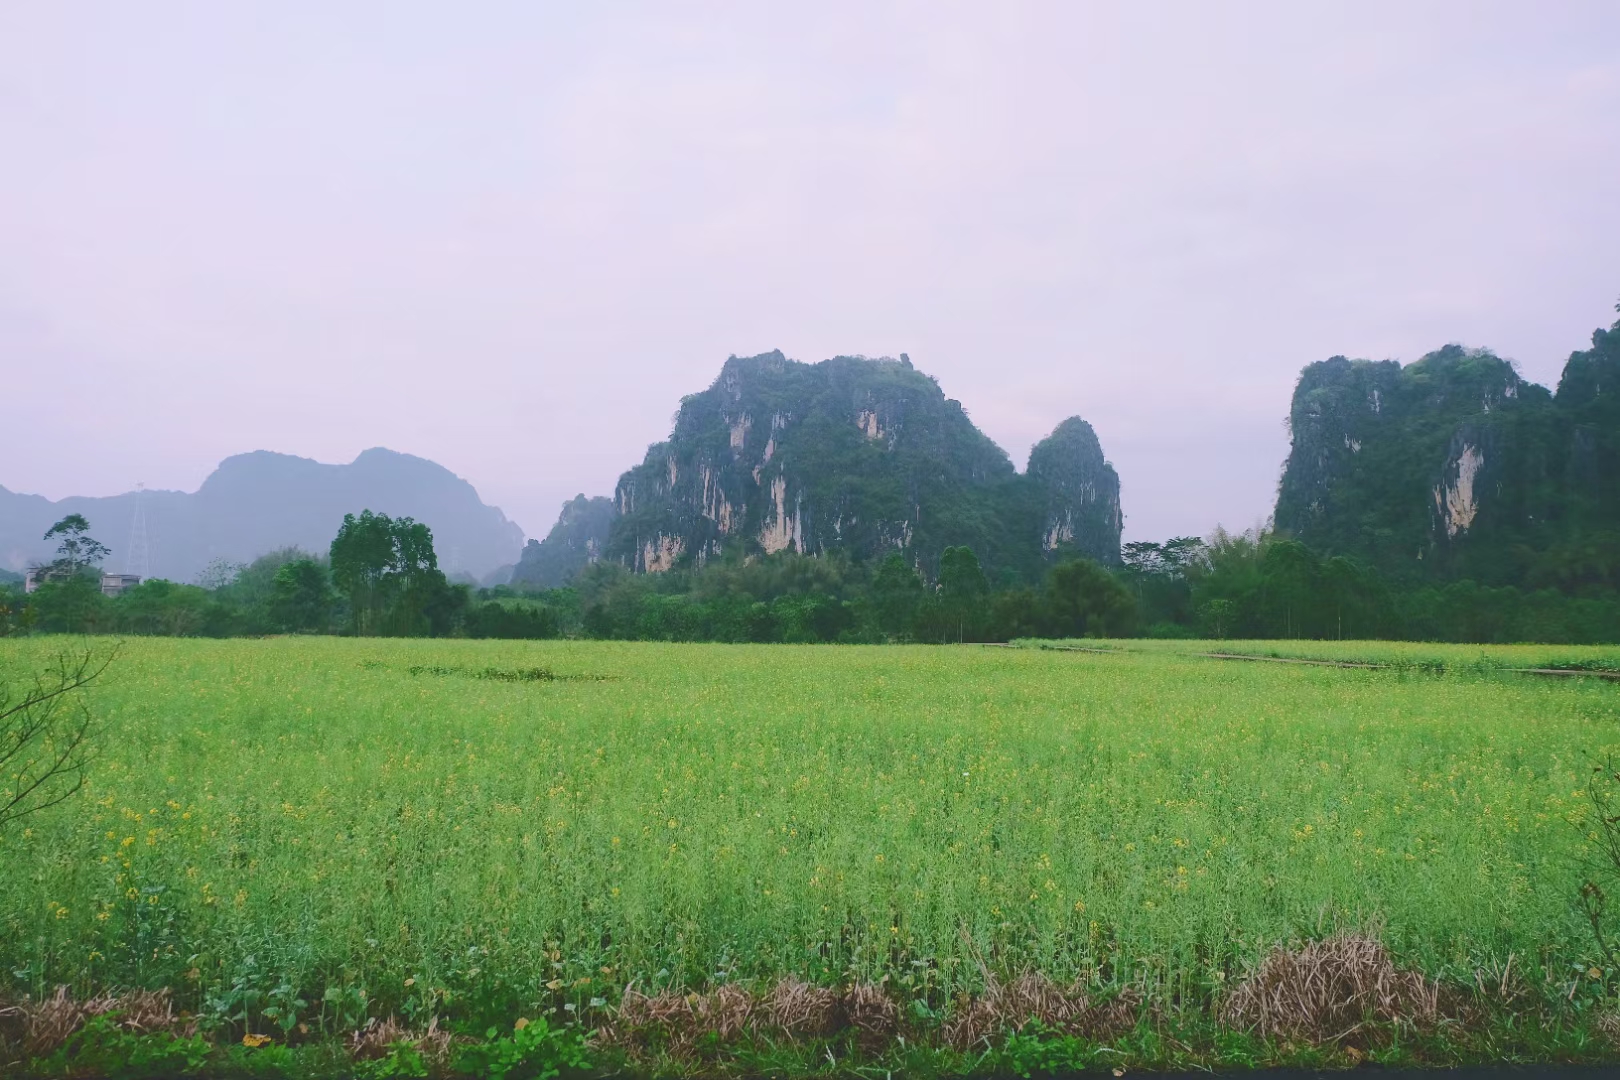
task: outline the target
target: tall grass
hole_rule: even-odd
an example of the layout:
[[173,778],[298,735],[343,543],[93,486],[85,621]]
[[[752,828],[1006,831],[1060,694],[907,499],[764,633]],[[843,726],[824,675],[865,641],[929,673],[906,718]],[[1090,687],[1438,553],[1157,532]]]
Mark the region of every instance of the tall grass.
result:
[[[1143,981],[1165,992],[1207,995],[1279,941],[1371,927],[1405,961],[1441,976],[1514,962],[1534,980],[1563,980],[1594,953],[1573,902],[1587,755],[1620,751],[1620,686],[1571,681],[1211,662],[1169,647],[1106,655],[981,648],[821,647],[292,639],[220,641],[129,641],[96,696],[102,753],[81,797],[0,837],[0,985],[37,994],[55,985],[173,987],[183,1004],[224,1017],[271,1008],[283,1020],[339,1025],[364,1012],[508,1017],[538,1001],[590,1005],[625,988],[692,987],[796,973],[816,983],[875,980],[935,1004],[996,974],[1033,970],[1108,986]],[[0,669],[16,675],[42,663],[60,641],[0,642]],[[489,677],[543,669],[556,679]]]

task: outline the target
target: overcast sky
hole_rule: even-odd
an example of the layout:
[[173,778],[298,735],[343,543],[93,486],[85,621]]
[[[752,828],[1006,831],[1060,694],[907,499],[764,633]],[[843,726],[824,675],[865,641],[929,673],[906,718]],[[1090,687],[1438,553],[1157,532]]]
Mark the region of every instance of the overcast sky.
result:
[[375,444],[432,458],[465,477],[532,535],[544,535],[566,497],[611,493],[616,477],[666,434],[681,395],[707,387],[727,355],[780,349],[796,359],[909,353],[1017,462],[1066,415],[1089,419],[1122,478],[1127,540],[1250,526],[1269,514],[1288,441],[1284,418],[1300,366],[1336,354],[1409,361],[1448,342],[1491,347],[1549,386],[1620,295],[1620,3],[1542,3],[900,4],[276,3],[4,4],[0,20],[0,486],[57,497],[155,487],[194,490],[221,457],[262,447],[337,463]]

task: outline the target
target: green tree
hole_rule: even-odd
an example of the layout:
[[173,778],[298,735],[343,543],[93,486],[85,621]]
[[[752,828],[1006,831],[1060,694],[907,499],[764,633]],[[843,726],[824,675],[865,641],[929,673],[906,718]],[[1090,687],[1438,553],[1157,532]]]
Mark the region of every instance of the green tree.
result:
[[447,634],[467,601],[467,589],[450,585],[438,567],[429,527],[407,517],[396,519],[366,510],[358,516],[347,514],[329,551],[333,585],[349,599],[351,631],[359,635],[413,636],[430,633]]
[[329,551],[333,585],[348,599],[352,632],[358,635],[373,635],[385,632],[384,621],[390,603],[397,552],[393,521],[386,515],[374,514],[367,508],[358,517],[347,513]]
[[1148,636],[1183,636],[1191,634],[1192,612],[1191,594],[1193,577],[1206,567],[1207,551],[1200,537],[1174,537],[1164,543],[1134,542],[1124,545],[1122,553],[1123,569],[1119,575],[1134,594],[1139,608],[1139,620]]
[[1217,597],[1205,602],[1199,610],[1206,635],[1218,639],[1224,639],[1230,632],[1236,620],[1237,614],[1237,604],[1229,598]]
[[1054,566],[1046,578],[1044,597],[1050,632],[1059,637],[1104,636],[1121,636],[1130,632],[1135,621],[1136,605],[1130,591],[1105,568],[1090,559],[1075,559]]
[[220,583],[211,591],[226,614],[230,633],[256,634],[286,630],[271,610],[275,595],[275,577],[285,564],[302,559],[312,559],[322,566],[325,562],[295,547],[288,547],[269,552],[256,558],[246,565],[222,563],[212,564],[223,571],[212,579]]
[[44,535],[45,540],[58,540],[57,557],[47,568],[49,577],[66,577],[85,572],[100,564],[112,551],[88,534],[89,524],[81,514],[73,513],[55,523]]
[[1312,637],[1323,621],[1317,607],[1321,597],[1319,585],[1320,561],[1316,554],[1298,540],[1271,538],[1264,544],[1261,559],[1262,603],[1267,623],[1284,638]]
[[926,584],[901,553],[894,552],[884,558],[873,573],[870,589],[871,606],[878,629],[887,637],[897,639],[907,638],[913,633],[918,612],[926,594]]
[[143,635],[192,636],[218,632],[217,621],[213,617],[217,603],[206,590],[198,586],[181,584],[161,579],[150,579],[127,591],[109,605],[112,622],[121,630]]
[[112,619],[111,602],[101,591],[99,578],[93,571],[84,570],[67,576],[50,576],[28,599],[29,619],[35,629],[48,633],[90,633],[107,629]]
[[547,605],[531,602],[490,600],[469,608],[465,616],[465,631],[469,638],[544,639],[558,637],[560,632],[559,620],[556,613]]
[[975,553],[967,546],[946,547],[941,555],[938,588],[938,597],[948,637],[959,642],[975,638],[985,615],[985,601],[989,592],[989,585]]
[[198,586],[212,592],[217,592],[235,585],[247,568],[244,564],[223,558],[214,558],[195,579]]
[[268,609],[270,620],[279,629],[298,632],[322,631],[329,627],[333,615],[334,598],[326,569],[313,558],[299,558],[282,564],[276,571],[272,583]]
[[36,614],[21,586],[9,583],[0,584],[0,638],[16,633],[25,632],[31,628]]
[[108,616],[106,599],[101,592],[97,566],[111,551],[89,535],[89,524],[83,516],[75,512],[56,522],[44,535],[44,539],[58,541],[56,559],[36,569],[41,585],[29,599],[33,619],[38,628],[47,632],[68,633],[86,633],[104,627]]

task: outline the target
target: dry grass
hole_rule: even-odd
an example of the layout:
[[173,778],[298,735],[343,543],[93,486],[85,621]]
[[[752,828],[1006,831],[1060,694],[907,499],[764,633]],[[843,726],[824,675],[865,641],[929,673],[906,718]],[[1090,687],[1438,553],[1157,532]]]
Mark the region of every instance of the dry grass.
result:
[[961,1050],[988,1043],[994,1036],[1007,1032],[1018,1032],[1033,1021],[1050,1030],[1093,1038],[1107,1038],[1135,1025],[1142,998],[1130,990],[1104,1002],[1094,1002],[1079,986],[1063,987],[1039,973],[1029,973],[1005,984],[992,979],[983,993],[956,1010],[941,1030],[946,1043]]
[[[864,1049],[877,1049],[902,1033],[902,1008],[881,984],[858,983],[841,992],[790,976],[775,983],[767,992],[758,995],[733,984],[705,994],[664,992],[653,996],[627,989],[612,1021],[602,1030],[605,1041],[631,1047],[640,1036],[659,1035],[670,1049],[680,1053],[708,1035],[726,1043],[751,1033],[796,1038],[826,1037],[851,1029]],[[1141,996],[1129,991],[1101,1003],[1091,999],[1077,987],[1063,988],[1040,974],[1028,974],[1005,984],[991,981],[985,993],[962,1004],[941,1031],[946,1044],[962,1049],[989,1042],[996,1034],[1021,1030],[1033,1020],[1053,1030],[1096,1038],[1110,1037],[1135,1025],[1141,1006]]]
[[392,1016],[385,1020],[369,1019],[365,1026],[352,1033],[349,1040],[350,1054],[356,1060],[377,1060],[387,1057],[396,1046],[403,1044],[409,1046],[430,1063],[441,1064],[447,1060],[452,1039],[450,1034],[438,1027],[437,1017],[433,1017],[424,1031],[411,1030]]
[[181,1037],[188,1037],[195,1033],[196,1019],[175,1014],[168,988],[157,991],[135,990],[105,994],[82,1000],[73,999],[67,986],[61,986],[53,996],[37,1001],[27,1000],[0,1010],[0,1014],[26,1054],[32,1056],[47,1054],[61,1047],[90,1019],[115,1013],[118,1028],[134,1033],[168,1032]]
[[1290,1037],[1328,1044],[1351,1034],[1370,1022],[1428,1024],[1439,1018],[1439,986],[1418,972],[1398,969],[1382,943],[1364,935],[1342,935],[1294,948],[1277,947],[1265,957],[1256,970],[1235,987],[1219,1007],[1219,1018],[1230,1026],[1253,1030],[1264,1037]]
[[897,1031],[900,1017],[899,1006],[885,993],[881,984],[859,983],[851,986],[845,993],[842,1004],[847,1022],[856,1031],[858,1040],[863,1047],[872,1048],[886,1043]]
[[686,1047],[701,1036],[712,1033],[724,1042],[733,1039],[749,1028],[754,1018],[757,1002],[753,995],[741,987],[728,985],[706,994],[664,992],[650,996],[631,988],[625,991],[614,1021],[603,1032],[608,1041],[621,1041],[629,1033],[659,1032],[665,1036],[673,1048]]
[[725,1043],[751,1032],[784,1034],[790,1037],[828,1036],[846,1028],[854,1028],[863,1044],[876,1045],[889,1040],[899,1028],[900,1008],[877,984],[857,984],[842,993],[788,976],[761,996],[737,985],[726,985],[708,993],[646,995],[632,988],[626,990],[613,1021],[604,1029],[605,1040],[623,1045],[634,1034],[661,1033],[673,1050],[689,1047],[701,1037],[712,1036]]
[[836,1031],[843,1021],[844,1013],[840,996],[835,990],[810,984],[792,975],[778,982],[760,1003],[760,1015],[764,1025],[774,1028],[789,1036],[823,1036]]
[[1607,1040],[1611,1047],[1620,1050],[1620,1011],[1611,1008],[1603,1011],[1596,1019],[1595,1025],[1598,1032]]

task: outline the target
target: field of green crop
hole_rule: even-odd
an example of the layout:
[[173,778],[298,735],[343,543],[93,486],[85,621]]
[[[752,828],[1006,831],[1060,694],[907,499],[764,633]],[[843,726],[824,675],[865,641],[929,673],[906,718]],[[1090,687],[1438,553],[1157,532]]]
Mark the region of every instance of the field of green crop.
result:
[[[128,640],[90,701],[102,721],[91,782],[77,798],[0,834],[0,983],[11,996],[121,986],[170,987],[189,1010],[327,1025],[388,1013],[499,1023],[548,1003],[586,1013],[615,1001],[626,986],[696,988],[797,974],[814,983],[874,982],[934,1013],[992,977],[1032,970],[1105,988],[1129,983],[1170,1000],[1207,1000],[1272,946],[1351,928],[1379,935],[1402,962],[1463,982],[1512,961],[1530,983],[1560,995],[1597,962],[1590,932],[1574,901],[1590,760],[1620,749],[1620,687],[1601,679],[1533,678],[1460,663],[1444,673],[1227,662],[1192,655],[1209,644],[1177,643],[1102,654],[984,647],[829,647],[289,639],[216,641]],[[0,642],[0,671],[18,677],[70,642],[41,638]],[[1354,658],[1446,648],[1348,644],[1330,655]],[[1462,656],[1523,658],[1504,650],[1456,647]]]

